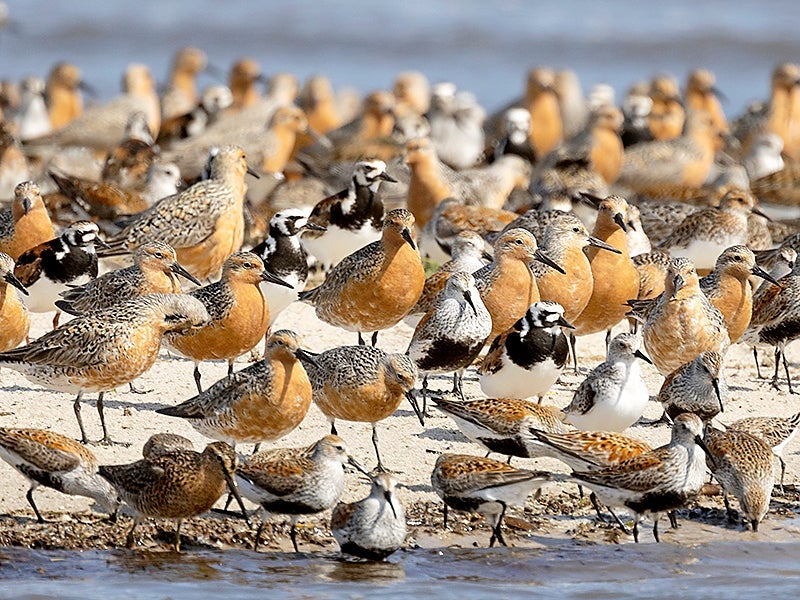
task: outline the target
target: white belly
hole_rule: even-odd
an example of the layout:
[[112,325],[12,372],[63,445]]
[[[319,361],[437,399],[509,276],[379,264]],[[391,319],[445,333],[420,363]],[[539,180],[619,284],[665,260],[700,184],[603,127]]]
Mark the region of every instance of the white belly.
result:
[[620,391],[619,387],[614,394],[598,395],[595,400],[595,406],[584,415],[572,414],[567,415],[569,422],[579,429],[586,431],[607,431],[622,432],[636,422],[643,414],[649,398],[647,389],[641,378],[637,377],[633,381],[629,379]]
[[[28,296],[20,295],[23,301],[31,312],[40,313],[53,311],[57,310],[54,303],[61,298],[60,293],[68,288],[67,284],[63,283],[54,282],[43,276],[41,276],[34,284],[27,288],[29,293]],[[79,286],[89,282],[92,278],[86,275],[77,278],[69,283],[73,286]]]
[[293,302],[297,301],[297,295],[305,286],[305,280],[301,281],[296,273],[291,273],[290,275],[281,277],[283,280],[292,285],[292,289],[269,282],[262,282],[259,284],[262,292],[267,300],[270,317],[270,326],[274,322],[278,315]]
[[523,369],[509,360],[505,351],[502,356],[505,362],[502,369],[494,374],[481,375],[479,380],[482,391],[489,397],[498,398],[511,398],[524,399],[544,395],[557,380],[563,369],[556,366],[555,362],[549,358],[545,361],[536,365],[530,370]]

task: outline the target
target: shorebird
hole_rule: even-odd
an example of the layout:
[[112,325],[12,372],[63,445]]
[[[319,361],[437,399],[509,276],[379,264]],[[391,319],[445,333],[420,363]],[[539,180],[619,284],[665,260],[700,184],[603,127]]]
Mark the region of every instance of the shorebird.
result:
[[638,192],[649,192],[667,186],[698,188],[705,182],[712,166],[715,150],[715,136],[709,116],[699,113],[690,113],[684,134],[674,139],[643,142],[626,148],[621,171],[616,183],[620,185]]
[[685,97],[686,109],[694,111],[704,111],[710,116],[712,124],[718,132],[728,132],[729,128],[720,100],[724,100],[724,96],[716,85],[716,79],[713,73],[705,69],[695,69],[689,75],[686,86]]
[[[21,147],[12,123],[5,121],[0,121],[0,197],[9,198],[13,196],[15,187],[22,181],[30,180],[31,176],[30,165]],[[2,216],[6,211],[0,211],[0,223],[6,222],[6,218]],[[5,227],[0,224],[0,233]]]
[[194,379],[199,393],[202,393],[199,365],[203,360],[228,360],[228,374],[232,373],[235,358],[253,349],[264,336],[269,328],[269,307],[259,286],[262,281],[269,281],[281,285],[281,280],[265,270],[264,265],[260,258],[251,252],[237,252],[225,261],[222,271],[222,278],[218,281],[192,291],[188,294],[199,300],[206,308],[211,318],[203,327],[184,333],[170,334],[166,340],[168,347],[194,361]]
[[106,427],[103,406],[104,393],[120,385],[131,382],[151,367],[157,358],[164,333],[200,327],[209,320],[209,315],[202,303],[188,296],[172,294],[153,294],[141,297],[107,309],[76,318],[25,346],[0,353],[0,366],[18,371],[29,380],[47,389],[78,393],[73,406],[81,433],[81,442],[88,443],[81,416],[80,402],[85,391],[99,391],[97,406],[103,430],[102,444],[112,443]]
[[310,129],[320,134],[324,134],[343,125],[342,118],[337,103],[337,98],[330,80],[326,76],[316,75],[308,78],[299,93],[297,101],[299,106],[303,109],[307,116]]
[[508,398],[489,398],[458,402],[441,398],[433,398],[437,408],[453,419],[461,432],[471,440],[485,447],[489,453],[494,452],[512,457],[531,458],[540,456],[526,445],[523,437],[528,430],[540,430],[552,433],[564,433],[570,429],[563,421],[562,416],[555,407],[538,405],[526,401]]
[[529,112],[531,116],[531,125],[529,136],[537,156],[544,156],[555,147],[563,139],[563,123],[557,94],[554,88],[555,84],[555,75],[552,70],[544,67],[538,67],[531,70],[528,75],[524,102],[524,106]]
[[789,392],[793,393],[785,352],[785,347],[800,336],[800,330],[797,326],[797,315],[800,310],[800,261],[796,261],[791,272],[778,280],[779,285],[774,285],[758,294],[753,304],[752,317],[748,328],[741,337],[741,341],[753,346],[770,345],[775,348],[775,370],[771,385],[777,388],[779,366],[782,356]]
[[303,420],[311,403],[312,391],[307,373],[298,359],[298,355],[310,363],[316,360],[302,349],[297,334],[288,330],[281,330],[272,334],[268,340],[264,359],[217,382],[204,392],[180,404],[159,409],[158,413],[186,419],[200,433],[213,439],[227,442],[234,446],[238,443],[260,443],[281,438],[296,428]]
[[592,471],[575,471],[567,478],[592,489],[605,504],[616,507],[626,507],[634,513],[633,535],[635,542],[639,542],[638,525],[643,516],[651,513],[654,517],[653,533],[656,543],[660,541],[658,533],[658,522],[660,513],[681,508],[698,495],[703,484],[706,466],[704,454],[705,444],[701,436],[703,431],[702,421],[696,415],[682,414],[675,419],[670,443],[613,465]]
[[[24,286],[13,274],[14,262],[9,255],[0,252],[0,353],[15,348],[26,339],[30,328],[30,319],[28,309],[22,301],[16,290],[25,296],[29,293]],[[17,290],[11,289],[10,285]]]
[[402,505],[394,492],[398,482],[389,474],[379,474],[373,478],[369,496],[354,503],[338,503],[333,510],[331,520],[331,530],[343,553],[371,560],[383,560],[401,547],[407,534],[406,520]]
[[210,443],[201,454],[189,449],[155,453],[134,463],[121,465],[101,465],[98,472],[116,488],[124,502],[132,508],[135,514],[133,525],[126,537],[126,548],[132,548],[135,542],[134,533],[140,522],[147,518],[164,518],[178,521],[174,535],[174,549],[180,551],[180,529],[183,520],[206,512],[215,504],[227,487],[237,500],[243,513],[246,513],[234,480],[238,461],[234,448],[223,442]]
[[0,427],[0,457],[29,480],[31,485],[26,496],[40,524],[46,522],[34,502],[33,493],[40,484],[66,494],[84,496],[94,499],[102,509],[112,513],[112,520],[115,520],[120,503],[117,493],[105,479],[98,475],[98,461],[92,452],[72,439],[57,433],[38,429],[20,429]]
[[78,205],[92,217],[111,221],[138,213],[149,208],[150,204],[142,195],[137,192],[125,189],[116,184],[98,182],[57,172],[55,169],[50,169],[47,174],[55,182],[60,194]]
[[699,270],[713,270],[716,259],[726,248],[736,245],[748,245],[748,216],[752,213],[765,216],[760,210],[754,206],[755,199],[747,190],[733,189],[724,195],[718,207],[702,209],[689,215],[659,244],[659,248],[669,252],[673,257],[684,257],[692,259]]
[[764,441],[744,431],[733,429],[723,431],[707,426],[704,438],[708,450],[707,466],[723,487],[723,497],[729,520],[732,520],[732,513],[727,496],[728,492],[738,499],[743,522],[750,524],[754,532],[758,531],[759,524],[767,514],[774,485],[773,452]]
[[683,364],[705,351],[714,351],[724,354],[730,343],[724,318],[720,312],[700,290],[697,273],[692,262],[685,258],[674,258],[668,269],[664,291],[658,298],[654,299],[647,314],[640,317],[643,321],[643,341],[647,353],[660,373],[665,376],[673,372]]
[[652,106],[648,115],[648,124],[650,132],[655,140],[671,140],[680,136],[684,126],[686,115],[680,93],[678,81],[674,77],[664,74],[655,76],[650,84],[649,94],[652,101]]
[[20,140],[26,140],[49,134],[52,130],[52,124],[46,103],[45,92],[46,88],[44,80],[38,77],[29,76],[22,79],[19,85],[20,91],[20,105],[10,121],[16,125],[18,135]]
[[133,258],[135,265],[107,273],[80,286],[71,287],[61,292],[62,300],[55,301],[57,308],[76,316],[107,308],[146,294],[161,293],[182,293],[178,275],[200,286],[200,282],[189,273],[178,263],[174,249],[162,242],[148,242],[136,249]]
[[[420,238],[420,250],[423,255],[437,262],[444,262],[452,256],[452,247],[457,236],[464,231],[472,231],[488,239],[492,234],[496,238],[502,230],[518,217],[515,213],[500,209],[495,209],[482,206],[467,206],[454,198],[447,198],[438,204],[431,218],[422,230]],[[491,244],[495,240],[489,240]]]
[[396,99],[396,107],[395,111],[399,114],[410,113],[420,116],[424,115],[428,111],[430,104],[430,85],[426,76],[418,71],[406,71],[398,74],[395,79],[392,91]]
[[8,255],[16,261],[23,252],[56,237],[52,223],[41,196],[38,185],[29,181],[25,181],[16,185],[11,208],[0,211],[0,251]]
[[266,298],[269,308],[271,325],[282,311],[293,302],[298,301],[298,294],[304,290],[308,276],[308,259],[304,246],[300,239],[300,235],[319,226],[309,222],[306,212],[297,208],[289,208],[274,214],[269,223],[269,236],[261,243],[250,250],[262,259],[266,270],[280,279],[284,284],[265,281],[260,284],[261,290]]
[[289,514],[291,522],[290,536],[295,552],[299,552],[297,541],[297,521],[299,516],[315,514],[334,507],[342,494],[345,481],[343,466],[346,462],[362,472],[367,473],[350,454],[344,440],[334,435],[328,435],[307,448],[293,448],[266,450],[250,456],[237,468],[236,479],[244,497],[260,505],[264,513],[256,535],[254,550],[258,549],[259,540],[265,524],[266,512]]
[[382,181],[395,182],[398,181],[386,173],[386,164],[381,160],[359,161],[355,166],[349,187],[317,203],[312,210],[308,218],[318,229],[307,232],[303,237],[303,243],[308,251],[325,265],[330,266],[337,264],[346,257],[364,246],[381,238],[384,209],[379,191]]
[[731,343],[735,343],[745,331],[750,323],[753,312],[752,288],[750,282],[750,276],[755,275],[777,285],[778,281],[756,263],[756,258],[752,250],[741,244],[726,249],[718,256],[713,272],[700,280],[700,288],[724,317]]
[[642,224],[640,209],[635,205],[629,203],[626,220],[626,228],[627,226],[626,236],[629,254],[633,258],[639,255],[652,252],[652,244]]
[[438,204],[448,197],[452,197],[468,205],[478,205],[498,209],[502,207],[510,194],[517,187],[528,189],[531,172],[530,164],[520,157],[513,155],[502,156],[489,166],[472,168],[462,171],[454,171],[440,161],[432,144],[428,138],[416,138],[407,143],[405,151],[405,161],[411,170],[407,199],[408,207],[422,228],[431,219]]
[[548,474],[540,472],[514,468],[505,463],[491,459],[474,456],[457,454],[441,454],[437,460],[431,478],[432,487],[445,503],[444,514],[444,526],[447,527],[447,508],[481,514],[492,529],[489,547],[493,546],[496,541],[507,547],[501,531],[502,521],[508,506],[523,505],[531,492],[546,483]]
[[377,423],[393,415],[405,396],[422,424],[423,419],[412,391],[418,376],[418,371],[413,361],[406,354],[388,354],[374,347],[362,346],[342,346],[315,355],[313,363],[301,357],[311,382],[314,402],[331,423],[331,433],[336,434],[335,419],[372,423],[372,440],[378,462],[378,471],[386,471],[381,461],[378,446]]
[[56,130],[60,129],[83,114],[83,100],[81,91],[94,92],[83,80],[81,71],[76,65],[66,62],[59,62],[52,67],[48,75],[45,92],[46,96],[47,108],[51,129]]
[[84,146],[97,149],[109,149],[123,139],[126,122],[133,112],[141,111],[147,115],[148,125],[151,132],[158,131],[160,124],[160,112],[159,101],[155,91],[155,83],[148,68],[141,64],[130,64],[126,70],[123,82],[124,94],[104,104],[93,106],[84,110],[82,114],[61,128],[45,136],[29,140],[25,143],[31,147],[50,146]]
[[[555,72],[553,87],[558,98],[564,133],[564,139],[567,140],[579,134],[588,121],[592,107],[589,100],[584,95],[579,77],[572,69],[562,69]],[[601,105],[613,105],[613,93],[610,102],[601,103]]]
[[189,439],[177,434],[169,433],[157,433],[150,436],[142,449],[142,457],[146,459],[151,457],[176,451],[189,450],[194,450],[194,445]]
[[379,331],[391,327],[400,321],[417,301],[423,289],[425,276],[415,239],[413,214],[403,208],[388,212],[384,220],[381,240],[371,243],[345,258],[332,269],[323,283],[317,287],[299,294],[299,299],[314,304],[318,318],[332,325],[351,331],[358,332],[359,342],[363,342],[361,332],[373,332],[372,341],[374,346]]
[[220,149],[211,159],[210,179],[201,181],[176,195],[164,199],[137,216],[120,232],[108,240],[111,250],[106,255],[130,252],[147,241],[161,241],[169,244],[175,249],[181,264],[198,279],[206,279],[218,273],[224,261],[234,252],[240,250],[244,234],[243,200],[246,188],[244,177],[248,169],[244,153],[239,147],[227,146]]
[[664,290],[666,277],[668,269],[672,261],[672,257],[668,253],[658,250],[638,255],[632,258],[633,263],[639,275],[639,290],[637,296],[637,300],[647,300],[658,297]]
[[785,462],[782,456],[783,450],[792,440],[800,427],[800,412],[787,417],[751,417],[738,420],[726,426],[726,429],[741,431],[748,433],[758,438],[767,444],[780,462],[781,468],[780,484],[782,489],[785,472]]
[[466,230],[459,233],[454,239],[450,249],[452,258],[440,266],[438,270],[432,274],[426,279],[421,296],[416,303],[410,310],[405,320],[408,324],[416,327],[419,318],[433,308],[445,287],[450,276],[457,272],[473,273],[486,265],[485,260],[491,261],[492,257],[486,252],[483,238],[477,232]]
[[622,431],[636,422],[642,415],[649,399],[647,388],[641,374],[637,358],[651,362],[639,349],[639,340],[635,334],[622,333],[611,340],[606,361],[597,366],[578,387],[569,405],[563,409],[567,420],[577,428],[587,431]]
[[724,377],[723,364],[724,356],[714,351],[701,352],[694,360],[686,363],[667,376],[658,394],[658,401],[662,404],[665,414],[673,420],[680,414],[686,412],[695,414],[706,424],[724,410],[724,404],[728,397],[728,388]]
[[429,374],[453,372],[453,392],[463,396],[462,380],[464,371],[474,360],[483,348],[492,328],[492,321],[476,287],[473,276],[465,272],[455,272],[448,278],[443,291],[433,307],[425,314],[416,326],[406,353],[415,363],[420,372],[424,374],[422,388],[424,414],[427,388],[427,379]]
[[593,283],[592,294],[585,308],[572,322],[575,328],[570,334],[574,360],[577,368],[577,357],[574,350],[575,337],[586,335],[606,330],[606,340],[610,338],[611,329],[624,318],[627,311],[626,301],[639,293],[639,277],[628,251],[626,234],[627,202],[621,196],[610,196],[599,202],[597,218],[592,235],[620,252],[605,251],[601,248],[591,247],[586,252],[591,267]]
[[146,179],[148,171],[152,165],[158,163],[159,149],[155,144],[153,136],[147,121],[147,115],[141,111],[135,111],[130,114],[126,123],[124,135],[120,142],[108,152],[101,173],[101,181],[105,183],[114,184],[133,191],[141,191]]
[[[531,456],[550,456],[563,462],[575,471],[590,471],[616,465],[653,449],[650,445],[633,437],[616,432],[580,431],[549,432],[535,427],[528,427],[520,430],[518,437]],[[592,491],[590,500],[600,520],[605,522],[596,494]],[[629,533],[626,527],[613,511],[609,511],[625,533]]]
[[236,61],[233,65],[230,72],[228,80],[228,84],[233,96],[233,102],[231,108],[231,112],[237,112],[254,105],[258,103],[260,99],[260,94],[255,84],[267,80],[262,73],[261,67],[255,60],[246,57]]
[[[765,132],[755,136],[749,151],[742,159],[742,163],[750,180],[754,183],[754,192],[759,198],[763,197],[756,181],[782,171],[785,167],[785,162],[782,156],[783,141],[776,133]],[[764,198],[764,201],[769,201],[769,198]]]
[[232,105],[233,97],[229,88],[224,85],[213,85],[204,89],[200,97],[199,104],[190,111],[179,115],[163,122],[159,131],[156,141],[160,146],[171,147],[173,141],[198,136],[223,118],[226,109]]
[[430,107],[426,115],[430,128],[430,138],[439,156],[444,163],[455,169],[468,169],[476,164],[485,150],[486,144],[483,125],[486,115],[484,108],[478,103],[476,97],[470,92],[458,90],[455,85],[449,82],[441,82],[434,85],[432,89]]
[[492,318],[492,330],[488,339],[492,339],[510,329],[516,321],[524,315],[530,305],[540,300],[540,295],[531,266],[534,260],[541,262],[565,274],[563,268],[539,250],[535,237],[526,230],[517,228],[507,231],[498,238],[494,245],[494,261],[473,273],[482,299]]
[[481,390],[489,397],[522,399],[537,396],[540,404],[545,394],[556,381],[565,367],[569,353],[568,341],[561,327],[573,327],[564,317],[563,306],[551,301],[539,301],[531,305],[524,316],[515,323],[513,327],[493,340],[486,356],[478,369]]
[[188,112],[195,108],[198,102],[198,96],[196,82],[197,75],[207,69],[208,63],[206,55],[202,50],[192,47],[186,47],[177,51],[172,63],[168,86],[161,99],[161,107],[162,119],[166,120]]
[[503,116],[503,127],[504,135],[494,146],[493,158],[495,159],[507,154],[513,154],[519,156],[532,164],[536,162],[536,153],[528,135],[531,129],[531,116],[527,109],[518,107],[507,109]]
[[[584,249],[591,246],[619,254],[621,250],[590,234],[582,222],[573,214],[553,210],[550,216],[541,215],[546,223],[537,239],[541,240],[540,250],[565,270],[566,276],[543,264],[536,264],[533,268],[541,298],[558,303],[564,310],[564,319],[570,323],[582,313],[591,299],[594,286],[591,262]],[[520,225],[529,230],[533,228],[525,221],[523,215],[520,219]]]
[[30,312],[42,312],[57,311],[52,324],[54,328],[58,325],[60,312],[55,305],[61,292],[67,290],[69,285],[83,285],[96,277],[98,272],[98,259],[95,250],[95,244],[106,246],[99,236],[98,225],[88,221],[79,221],[67,227],[58,238],[40,244],[22,253],[17,260],[14,270],[14,274],[30,293],[25,302]]

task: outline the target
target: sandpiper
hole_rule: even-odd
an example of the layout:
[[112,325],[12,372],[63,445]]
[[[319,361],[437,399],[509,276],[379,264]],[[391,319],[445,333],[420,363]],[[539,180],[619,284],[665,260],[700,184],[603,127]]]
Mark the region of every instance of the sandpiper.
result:
[[713,351],[701,352],[693,361],[686,363],[667,376],[658,394],[658,400],[662,405],[666,414],[673,420],[680,414],[686,412],[696,414],[706,424],[724,410],[724,404],[728,397],[728,388],[724,377],[723,366],[724,355]]

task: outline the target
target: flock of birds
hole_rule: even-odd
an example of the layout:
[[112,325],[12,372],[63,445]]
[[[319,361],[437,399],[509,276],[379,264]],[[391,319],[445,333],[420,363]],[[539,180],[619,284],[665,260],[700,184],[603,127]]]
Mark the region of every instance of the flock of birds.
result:
[[[618,108],[610,87],[596,85],[586,99],[573,73],[533,68],[523,96],[489,116],[472,95],[445,81],[432,86],[419,72],[400,73],[391,91],[375,91],[361,101],[350,93],[336,94],[325,77],[311,77],[301,89],[288,73],[265,79],[257,62],[244,58],[231,68],[228,86],[215,85],[198,94],[196,77],[210,66],[203,51],[187,47],[176,54],[169,82],[160,96],[147,66],[128,67],[121,97],[84,107],[80,69],[66,62],[55,65],[45,81],[32,77],[0,86],[0,196],[12,202],[0,216],[0,369],[13,369],[44,389],[72,393],[81,442],[50,431],[0,427],[0,456],[32,482],[26,498],[41,521],[32,493],[39,484],[94,499],[114,515],[124,501],[135,515],[127,546],[142,518],[177,519],[176,549],[182,520],[209,510],[228,489],[247,519],[244,497],[269,513],[288,514],[295,550],[297,517],[332,509],[331,529],[345,554],[382,559],[401,546],[408,532],[395,480],[381,460],[377,427],[407,398],[423,426],[429,398],[472,441],[509,459],[443,453],[436,462],[430,481],[447,508],[483,514],[501,545],[504,512],[550,481],[568,481],[587,487],[601,519],[601,503],[633,512],[635,540],[641,518],[652,514],[656,541],[659,515],[681,509],[698,496],[709,469],[754,531],[767,512],[777,472],[774,463],[800,427],[800,415],[754,417],[721,427],[713,422],[729,400],[723,362],[731,343],[775,348],[775,388],[781,362],[792,393],[785,346],[800,336],[800,276],[797,221],[766,217],[760,203],[796,209],[800,154],[800,68],[788,63],[774,68],[769,97],[729,124],[709,71],[692,71],[684,90],[668,75],[632,86]],[[97,465],[81,414],[83,394],[96,392],[103,444],[113,444],[102,406],[105,392],[133,382],[162,358],[161,348],[193,360],[197,396],[156,412],[187,421],[212,442],[199,454],[183,436],[157,433],[144,446],[142,459],[127,465]],[[319,320],[357,335],[358,344],[309,353],[295,332],[271,327],[284,308],[297,301],[313,304]],[[607,359],[586,375],[563,410],[541,403],[571,361],[578,374],[578,337],[606,331]],[[650,361],[666,379],[658,394],[673,439],[658,449],[622,432],[641,419],[649,398],[638,360]],[[278,441],[301,424],[313,400],[330,422],[332,432],[308,448],[270,449],[239,456],[234,445]],[[368,473],[336,433],[336,420],[371,423],[378,468]],[[378,334],[404,320],[415,328],[405,353],[386,353],[377,347]],[[372,491],[356,504],[340,503],[347,464],[371,477]],[[511,467],[511,457],[557,457],[573,470],[565,474]],[[227,360],[228,376],[204,389],[199,365],[208,360]],[[29,340],[30,313],[54,313],[53,331]],[[475,364],[484,398],[465,398],[461,377]],[[266,339],[263,358],[236,372],[233,361],[258,347]],[[429,390],[428,377],[453,374],[453,394]],[[306,290],[310,263],[325,274],[320,285]],[[627,318],[632,331],[611,337],[611,329]]]

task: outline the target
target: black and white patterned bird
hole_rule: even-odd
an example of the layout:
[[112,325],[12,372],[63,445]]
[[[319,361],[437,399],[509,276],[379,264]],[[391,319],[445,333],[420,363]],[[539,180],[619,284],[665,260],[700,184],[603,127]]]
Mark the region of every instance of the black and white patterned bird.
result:
[[311,211],[309,222],[326,229],[321,232],[310,232],[303,236],[303,242],[309,252],[324,266],[333,266],[360,248],[381,238],[384,209],[379,193],[381,182],[397,182],[394,178],[386,173],[386,164],[380,160],[360,161],[356,164],[349,187],[317,203]]
[[99,229],[96,224],[88,221],[78,221],[68,226],[59,237],[33,247],[19,256],[14,269],[14,274],[28,290],[30,296],[24,297],[30,312],[42,312],[57,311],[53,324],[57,326],[60,313],[54,303],[60,299],[60,294],[70,286],[83,286],[98,275],[98,260],[95,250],[95,244],[107,246],[99,237]]
[[268,238],[251,250],[262,259],[267,270],[291,286],[289,287],[265,281],[260,284],[261,289],[267,299],[270,312],[270,326],[285,308],[298,299],[297,294],[304,289],[308,276],[308,256],[300,240],[300,234],[306,231],[324,231],[325,227],[309,222],[306,212],[296,208],[289,208],[276,213],[270,220]]
[[564,317],[564,308],[554,301],[540,301],[531,305],[524,316],[516,322],[512,328],[494,339],[487,355],[479,369],[479,380],[482,391],[488,396],[494,398],[514,398],[523,399],[537,396],[540,400],[555,382],[563,371],[568,358],[568,343],[561,327],[574,328]]

